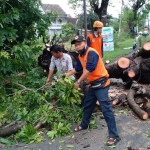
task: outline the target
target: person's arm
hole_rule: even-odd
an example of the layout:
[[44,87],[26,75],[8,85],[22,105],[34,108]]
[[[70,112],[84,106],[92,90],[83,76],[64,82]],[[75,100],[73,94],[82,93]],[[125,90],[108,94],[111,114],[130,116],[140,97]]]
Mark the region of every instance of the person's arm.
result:
[[66,73],[65,74],[66,77],[68,77],[72,75],[77,73],[75,69],[74,69],[70,71],[69,71]]
[[73,65],[71,57],[68,55],[67,61],[67,65],[68,71],[66,72],[71,72],[69,71],[73,70]]
[[50,80],[54,72],[55,67],[54,58],[53,56],[52,56],[49,68],[49,72],[46,82],[46,84],[49,84],[50,82]]
[[54,72],[54,70],[49,70],[49,72],[46,82],[46,84],[50,84],[50,80]]
[[91,46],[90,42],[90,38],[88,36],[87,41],[87,46],[90,47]]
[[83,70],[82,67],[81,63],[80,62],[78,58],[76,64],[76,65],[74,69],[70,71],[69,71],[66,73],[65,74],[66,78],[67,77],[71,75],[75,74]]
[[89,76],[90,73],[91,72],[86,69],[84,69],[82,74],[80,78],[78,80],[79,85],[83,80],[87,79],[88,75]]
[[83,80],[87,79],[88,75],[89,77],[90,72],[94,71],[95,67],[96,68],[98,61],[98,59],[100,59],[98,54],[96,52],[92,51],[91,50],[88,54],[86,66],[86,69],[84,69],[82,75],[81,76],[75,84],[74,87],[75,85],[75,89],[78,89],[80,84]]

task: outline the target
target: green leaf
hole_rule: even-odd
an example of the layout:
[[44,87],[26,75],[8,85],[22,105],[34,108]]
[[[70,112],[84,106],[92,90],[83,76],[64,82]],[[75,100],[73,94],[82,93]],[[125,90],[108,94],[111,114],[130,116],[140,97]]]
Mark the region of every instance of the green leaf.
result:
[[65,141],[66,140],[63,140],[59,141],[59,143],[64,143]]
[[4,144],[10,144],[11,143],[8,139],[2,138],[0,136],[0,142]]
[[0,23],[1,28],[3,28],[3,25]]
[[67,148],[74,148],[74,145],[66,145]]
[[48,132],[47,133],[48,137],[50,137],[51,139],[55,139],[54,138],[57,133],[57,131],[53,130]]
[[116,146],[114,145],[112,146],[107,146],[110,148],[116,148]]
[[62,145],[61,147],[60,145],[59,150],[63,150]]

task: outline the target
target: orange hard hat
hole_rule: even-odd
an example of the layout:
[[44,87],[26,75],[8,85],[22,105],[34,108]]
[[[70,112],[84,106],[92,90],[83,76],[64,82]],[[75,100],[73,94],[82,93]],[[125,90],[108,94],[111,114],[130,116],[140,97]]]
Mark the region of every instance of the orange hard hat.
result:
[[103,27],[103,23],[99,21],[95,21],[93,25],[93,28],[98,27]]

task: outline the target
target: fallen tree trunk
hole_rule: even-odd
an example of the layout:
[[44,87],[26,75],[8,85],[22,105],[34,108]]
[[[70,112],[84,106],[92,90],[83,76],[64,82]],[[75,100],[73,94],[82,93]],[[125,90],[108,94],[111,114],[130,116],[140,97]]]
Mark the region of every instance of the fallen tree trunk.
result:
[[150,58],[150,42],[148,42],[144,44],[137,54],[137,56],[142,56],[144,58]]
[[109,77],[112,78],[121,78],[121,77],[123,74],[122,70],[120,69],[117,63],[117,60],[116,62],[105,65],[106,68],[109,74]]
[[23,126],[27,124],[28,123],[24,122],[20,124],[14,124],[11,126],[6,126],[5,128],[5,126],[1,128],[0,129],[0,137],[4,137],[9,136],[18,132]]
[[146,58],[148,59],[143,59],[140,64],[140,68],[141,74],[140,82],[144,84],[150,84],[150,58]]
[[145,83],[150,84],[150,58],[145,59],[145,58],[140,57],[136,57],[136,58],[132,60],[132,59],[121,57],[117,62],[105,65],[108,72],[110,78],[120,78],[125,82],[131,86],[133,80],[143,83]]
[[134,98],[135,93],[136,95],[136,90],[130,89],[127,96],[128,103],[129,105],[136,114],[138,116],[142,119],[145,120],[148,118],[148,113],[144,111],[135,103]]

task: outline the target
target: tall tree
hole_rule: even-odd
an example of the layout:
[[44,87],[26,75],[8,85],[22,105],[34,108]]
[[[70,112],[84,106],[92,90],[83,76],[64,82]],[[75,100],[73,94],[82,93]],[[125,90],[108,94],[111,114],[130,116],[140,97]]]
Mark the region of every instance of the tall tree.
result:
[[[90,6],[92,9],[97,15],[100,21],[102,21],[104,24],[104,26],[107,26],[107,11],[109,0],[100,0],[102,1],[96,0],[88,0],[88,1],[87,5],[91,5]],[[83,0],[69,0],[69,4],[71,4],[73,8],[75,8],[79,6],[79,5],[82,6]]]
[[138,25],[142,26],[140,25],[144,25],[145,21],[144,23],[144,18],[145,20],[148,13],[149,13],[150,7],[149,0],[130,0],[129,3],[131,5],[125,5],[123,11],[123,16],[122,21],[125,21],[128,25],[127,24],[129,31],[130,29],[130,34],[133,38],[136,33],[135,30],[136,25],[137,26]]
[[41,1],[39,0],[4,0],[0,1],[0,49],[6,48],[4,49],[10,49],[15,45],[24,41],[29,42],[36,39],[41,36],[44,35],[45,35],[45,31],[47,30],[51,23],[52,18],[51,20],[50,16],[52,16],[52,14],[45,14],[40,9],[41,5]]
[[107,9],[109,1],[110,0],[102,0],[100,4],[99,0],[90,0],[90,4],[96,14],[98,15],[100,21],[101,20],[103,22],[104,26],[107,26]]
[[[97,15],[98,14],[93,13],[92,9],[91,11],[90,9],[87,13],[87,29],[92,30],[93,25],[94,21],[99,19]],[[84,14],[83,13],[79,15],[78,16],[79,20],[77,26],[77,28],[82,29],[84,26],[84,21],[83,17],[84,19]]]

